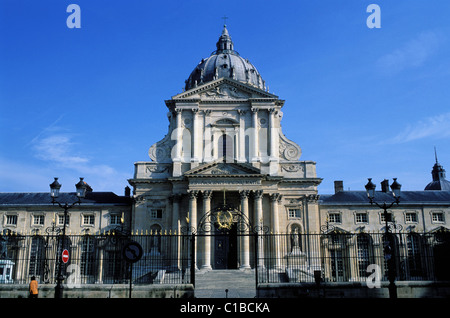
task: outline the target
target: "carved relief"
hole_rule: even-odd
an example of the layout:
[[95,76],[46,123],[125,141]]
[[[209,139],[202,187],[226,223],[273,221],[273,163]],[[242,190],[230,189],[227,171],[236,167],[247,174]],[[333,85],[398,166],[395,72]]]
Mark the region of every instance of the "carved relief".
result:
[[280,159],[290,161],[298,161],[301,155],[301,149],[298,145],[293,142],[289,140],[280,132],[279,147],[279,155]]
[[161,173],[168,172],[170,168],[170,166],[158,165],[150,165],[146,167],[146,172],[151,173]]
[[214,175],[218,174],[223,175],[237,174],[241,174],[245,173],[241,170],[234,168],[234,167],[223,164],[218,164],[220,165],[215,166],[200,173],[198,174],[207,175]]
[[149,150],[148,154],[151,160],[156,162],[163,163],[168,163],[172,162],[171,157],[171,151],[175,143],[176,142],[170,139],[170,134],[167,134],[162,140],[152,145]]
[[292,164],[288,163],[290,164],[281,164],[282,171],[283,170],[287,172],[304,172],[304,168],[303,168],[302,164]]
[[202,98],[213,99],[247,99],[251,97],[251,95],[242,91],[238,90],[237,88],[230,85],[225,84],[216,87],[211,90],[209,90],[200,94],[201,99]]

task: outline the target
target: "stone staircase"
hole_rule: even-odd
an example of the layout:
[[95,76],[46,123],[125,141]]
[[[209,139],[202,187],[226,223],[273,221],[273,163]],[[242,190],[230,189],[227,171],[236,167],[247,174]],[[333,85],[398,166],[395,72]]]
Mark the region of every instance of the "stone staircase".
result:
[[255,279],[255,274],[254,270],[213,270],[205,271],[201,270],[196,272],[195,283],[195,298],[256,298]]

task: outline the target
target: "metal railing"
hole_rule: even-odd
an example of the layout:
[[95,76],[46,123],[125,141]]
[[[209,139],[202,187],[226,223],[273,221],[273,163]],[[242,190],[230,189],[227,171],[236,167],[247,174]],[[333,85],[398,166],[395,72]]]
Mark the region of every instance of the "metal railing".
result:
[[[195,267],[192,261],[195,243],[201,246],[203,238],[199,236],[157,232],[153,234],[143,235],[120,235],[116,234],[92,235],[66,235],[65,247],[69,252],[69,260],[62,266],[66,284],[123,284],[130,282],[130,272],[133,284],[182,284],[195,282]],[[322,281],[333,282],[365,281],[374,268],[379,270],[381,280],[387,280],[387,257],[384,247],[385,233],[341,233],[333,232],[324,234],[249,234],[250,264],[257,274],[257,283],[283,283],[314,282],[319,276]],[[0,238],[0,283],[7,284],[28,283],[34,275],[40,283],[55,284],[62,253],[62,235],[30,235],[2,234]],[[448,232],[434,233],[394,233],[394,248],[390,257],[394,258],[396,280],[450,280],[450,236]],[[124,256],[124,246],[133,240],[142,246],[143,254],[139,261],[133,263],[127,262]],[[239,268],[241,250],[237,248],[235,258],[236,268]],[[240,233],[237,238],[238,245],[245,235]],[[214,245],[211,241],[212,250]]]
[[[187,235],[174,235],[157,233],[150,235],[118,235],[114,234],[98,235],[66,235],[65,249],[69,251],[69,260],[62,265],[62,274],[65,278],[65,283],[78,285],[85,284],[115,284],[128,283],[132,272],[132,283],[137,284],[149,284],[154,283],[177,284],[190,282],[190,259],[191,237]],[[62,240],[60,235],[13,235],[0,235],[0,283],[28,283],[33,275],[39,282],[52,284],[56,282],[59,264],[62,260]],[[124,256],[124,246],[131,241],[137,242],[143,248],[143,254],[139,261],[133,263],[127,262]]]
[[388,281],[388,270],[387,259],[392,257],[394,261],[394,272],[396,280],[411,281],[425,281],[450,280],[450,236],[448,232],[439,233],[393,233],[394,243],[392,251],[388,254],[384,248],[386,239],[385,233],[344,233],[312,234],[270,234],[262,235],[263,252],[258,255],[259,260],[265,266],[258,269],[258,283],[307,282],[317,282],[317,279],[328,282],[344,282],[359,281],[364,282],[377,271],[381,281]]

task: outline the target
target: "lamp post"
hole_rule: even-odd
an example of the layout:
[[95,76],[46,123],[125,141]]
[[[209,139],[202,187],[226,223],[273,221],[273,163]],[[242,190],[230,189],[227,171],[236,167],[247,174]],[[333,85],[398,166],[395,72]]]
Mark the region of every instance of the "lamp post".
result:
[[[61,252],[65,250],[66,230],[66,222],[69,208],[70,209],[77,204],[81,204],[81,199],[85,197],[88,186],[84,180],[80,176],[80,181],[75,185],[76,189],[76,195],[78,200],[72,203],[61,203],[56,200],[59,196],[61,185],[58,181],[58,178],[55,177],[53,183],[50,184],[50,193],[52,200],[52,204],[57,204],[60,208],[64,209],[64,217],[62,235]],[[63,292],[62,282],[63,278],[62,273],[62,255],[57,255],[56,259],[57,259],[58,272],[57,277],[57,283],[55,287],[55,298],[62,298],[62,290]],[[58,248],[56,252],[58,254]]]
[[380,204],[374,201],[375,195],[375,191],[376,185],[372,183],[371,178],[368,178],[368,182],[365,186],[368,197],[371,204],[375,204],[384,211],[383,213],[385,220],[385,235],[386,239],[384,243],[384,253],[388,268],[389,292],[389,298],[397,298],[397,292],[395,283],[396,271],[395,267],[394,242],[394,238],[389,228],[388,223],[388,214],[387,210],[391,208],[394,204],[398,205],[400,201],[401,189],[401,184],[397,183],[397,178],[393,178],[393,182],[391,186],[390,185],[394,199],[394,201],[389,204],[386,203]]

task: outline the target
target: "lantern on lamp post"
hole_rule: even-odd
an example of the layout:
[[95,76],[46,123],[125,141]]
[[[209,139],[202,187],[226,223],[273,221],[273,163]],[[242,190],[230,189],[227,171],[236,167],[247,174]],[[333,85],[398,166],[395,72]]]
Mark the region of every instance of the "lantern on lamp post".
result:
[[66,202],[62,203],[56,200],[59,196],[61,187],[61,185],[58,181],[58,178],[55,177],[53,182],[50,185],[50,193],[52,200],[52,204],[57,204],[60,208],[64,209],[64,217],[63,222],[61,250],[57,249],[56,253],[60,255],[56,256],[58,268],[58,273],[56,278],[57,282],[55,289],[55,298],[62,298],[62,293],[63,289],[62,284],[63,279],[62,272],[62,268],[63,264],[62,259],[62,254],[65,249],[66,233],[66,225],[68,213],[68,210],[77,204],[81,204],[81,200],[85,197],[88,189],[90,188],[88,184],[80,176],[80,181],[75,185],[76,191],[77,201],[70,203]]
[[392,233],[390,233],[388,222],[394,220],[388,220],[388,211],[394,204],[398,205],[400,201],[401,191],[401,184],[397,183],[397,178],[393,178],[393,182],[390,187],[391,187],[393,198],[394,196],[394,201],[389,204],[386,203],[380,204],[375,201],[375,193],[376,185],[372,183],[371,178],[368,178],[368,182],[365,187],[370,204],[376,204],[379,208],[383,209],[383,213],[385,221],[385,232],[384,253],[387,264],[388,270],[389,290],[389,294],[390,298],[397,298],[397,294],[395,282],[396,272],[395,265],[395,261],[394,238]]

